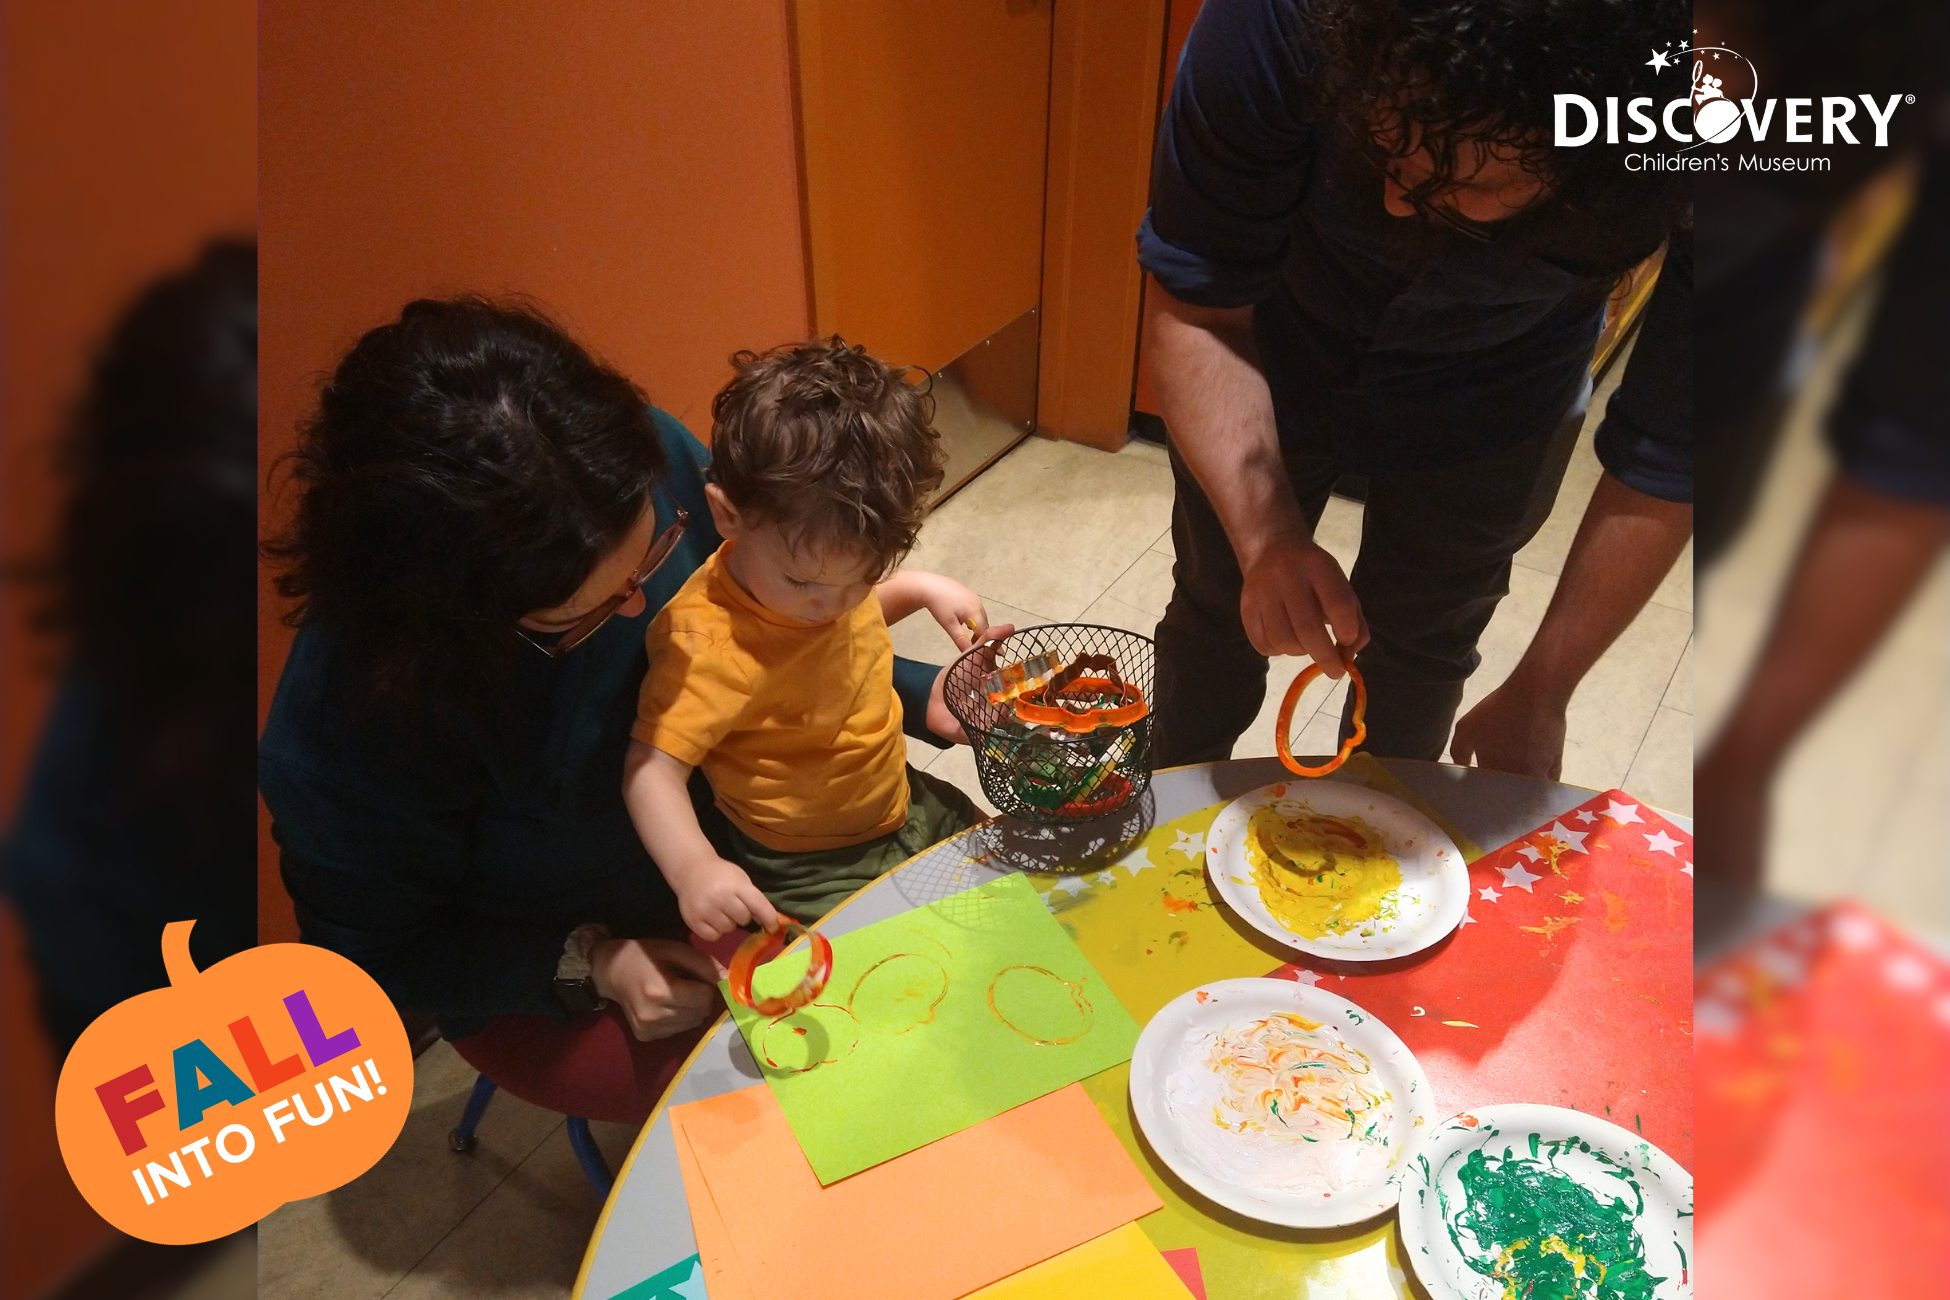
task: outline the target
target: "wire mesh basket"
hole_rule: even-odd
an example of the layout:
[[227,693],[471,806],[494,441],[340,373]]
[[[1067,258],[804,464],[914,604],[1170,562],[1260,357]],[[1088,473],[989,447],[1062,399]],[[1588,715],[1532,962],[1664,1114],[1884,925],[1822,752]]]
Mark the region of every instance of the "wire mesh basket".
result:
[[1019,630],[1003,640],[968,651],[951,667],[944,688],[945,701],[969,736],[984,794],[999,811],[1030,821],[1068,823],[1104,816],[1124,808],[1147,789],[1151,774],[1150,705],[1155,678],[1155,645],[1149,638],[1119,628],[1080,624],[1052,624]]

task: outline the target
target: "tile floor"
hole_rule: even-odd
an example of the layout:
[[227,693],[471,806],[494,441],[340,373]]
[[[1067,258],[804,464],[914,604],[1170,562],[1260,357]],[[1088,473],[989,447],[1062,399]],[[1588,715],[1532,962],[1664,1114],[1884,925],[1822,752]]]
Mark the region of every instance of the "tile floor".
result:
[[[284,1206],[259,1229],[259,1294],[269,1300],[431,1300],[443,1296],[565,1297],[601,1208],[574,1160],[561,1118],[502,1094],[488,1108],[473,1155],[454,1156],[445,1145],[474,1079],[472,1071],[442,1042],[417,1063],[414,1109],[401,1139],[372,1172],[336,1193]],[[1031,438],[940,508],[928,521],[911,563],[957,576],[982,594],[992,618],[1024,624],[1072,620],[1101,622],[1150,634],[1171,590],[1171,478],[1162,449],[1136,442],[1115,454]],[[1599,789],[1619,785],[1658,807],[1691,813],[1691,553],[1686,554],[1638,620],[1593,672],[1572,703],[1564,780]],[[1589,442],[1611,387],[1601,388],[1554,514],[1539,536],[1519,555],[1511,590],[1483,639],[1483,666],[1467,688],[1465,708],[1508,674],[1542,615],[1598,470]],[[1304,660],[1276,662],[1265,711],[1234,751],[1237,756],[1270,755],[1277,700]],[[1360,505],[1335,498],[1319,530],[1324,544],[1349,566],[1359,545]],[[896,647],[911,657],[945,662],[953,646],[923,613],[894,629]],[[980,797],[969,751],[912,747],[913,760]],[[1296,749],[1329,750],[1341,695],[1321,688]],[[618,1168],[635,1135],[619,1126],[594,1125],[597,1140]]]

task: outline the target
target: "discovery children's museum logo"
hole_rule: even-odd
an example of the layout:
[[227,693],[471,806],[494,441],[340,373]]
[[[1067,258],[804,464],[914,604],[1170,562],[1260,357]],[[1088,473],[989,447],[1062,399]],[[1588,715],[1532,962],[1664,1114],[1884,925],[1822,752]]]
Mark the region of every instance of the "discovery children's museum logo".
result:
[[[1915,104],[1916,95],[1901,93],[1762,98],[1759,73],[1752,61],[1727,46],[1680,43],[1652,51],[1646,63],[1656,76],[1691,59],[1691,90],[1661,103],[1650,95],[1624,99],[1621,131],[1621,96],[1605,96],[1602,106],[1583,94],[1555,94],[1555,146],[1580,147],[1600,140],[1611,145],[1669,143],[1680,147],[1669,153],[1627,153],[1623,164],[1630,170],[1756,171],[1832,170],[1832,159],[1792,149],[1798,145],[1889,147],[1890,125],[1901,107]],[[1727,145],[1743,140],[1761,148],[1735,156],[1703,152],[1707,146]]]
[[333,952],[303,944],[272,944],[249,949],[198,973],[189,954],[190,921],[166,926],[161,947],[171,985],[126,999],[88,1026],[65,1061],[55,1097],[57,1134],[66,1165],[78,1189],[104,1219],[131,1236],[162,1244],[190,1244],[237,1232],[290,1200],[323,1194],[364,1173],[392,1146],[407,1119],[413,1091],[413,1060],[405,1030],[389,998],[360,967]]

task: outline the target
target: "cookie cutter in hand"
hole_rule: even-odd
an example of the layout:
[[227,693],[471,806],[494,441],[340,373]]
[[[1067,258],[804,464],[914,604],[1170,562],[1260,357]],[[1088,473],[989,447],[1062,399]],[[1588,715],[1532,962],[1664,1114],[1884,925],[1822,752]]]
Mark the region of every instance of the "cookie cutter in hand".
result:
[[[740,1004],[765,1015],[781,1015],[808,1005],[822,992],[831,976],[834,957],[830,943],[822,933],[808,930],[797,922],[785,921],[779,929],[755,933],[742,942],[728,966],[728,979],[733,998]],[[794,930],[810,939],[811,953],[807,971],[797,987],[784,995],[753,1000],[753,979],[757,968],[780,954],[792,939]]]
[[1355,696],[1352,732],[1342,744],[1336,756],[1325,764],[1313,767],[1303,766],[1295,760],[1290,750],[1289,732],[1293,714],[1305,687],[1323,672],[1319,664],[1313,663],[1304,668],[1288,688],[1277,715],[1276,738],[1278,756],[1288,770],[1301,777],[1321,777],[1333,772],[1344,764],[1366,737],[1365,714],[1368,698],[1362,674],[1351,663],[1346,667]]
[[998,705],[1010,702],[1024,693],[1041,690],[1065,667],[1062,659],[1053,653],[1043,652],[1019,663],[1009,664],[988,674],[983,683],[983,690],[991,704]]

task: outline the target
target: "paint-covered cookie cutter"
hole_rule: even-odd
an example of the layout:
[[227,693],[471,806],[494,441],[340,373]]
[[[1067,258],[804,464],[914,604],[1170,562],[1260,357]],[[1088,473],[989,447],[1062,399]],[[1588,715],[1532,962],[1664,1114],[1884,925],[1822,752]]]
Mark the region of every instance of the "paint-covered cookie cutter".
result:
[[[745,940],[736,951],[728,967],[728,979],[733,999],[763,1015],[781,1015],[808,1005],[823,991],[832,973],[833,955],[830,943],[823,934],[782,918],[779,929],[755,933]],[[811,955],[807,971],[797,987],[784,995],[754,1000],[752,984],[756,969],[781,953],[793,938],[792,930],[809,938]]]
[[[1027,724],[1057,728],[1079,736],[1106,726],[1126,726],[1144,717],[1148,707],[1141,689],[1122,680],[1114,657],[1107,655],[1082,655],[1053,676],[1040,691],[1019,693],[1013,704],[1016,717]],[[1092,670],[1106,675],[1083,676]],[[1117,702],[1108,704],[1097,702],[1107,698]]]
[[1043,652],[1019,663],[1007,665],[991,673],[984,679],[983,690],[989,702],[993,705],[1008,703],[1024,693],[1042,690],[1065,667],[1062,659],[1054,653]]
[[1360,672],[1351,664],[1347,665],[1347,672],[1355,697],[1352,732],[1342,744],[1336,756],[1324,765],[1309,767],[1298,764],[1290,751],[1289,732],[1293,714],[1305,687],[1323,672],[1321,666],[1314,662],[1303,669],[1287,690],[1277,715],[1276,740],[1278,756],[1288,770],[1302,777],[1318,777],[1327,775],[1342,766],[1366,738],[1365,713],[1368,699],[1364,681]]

